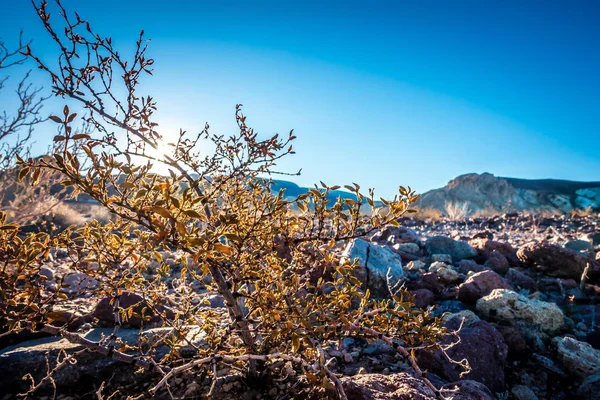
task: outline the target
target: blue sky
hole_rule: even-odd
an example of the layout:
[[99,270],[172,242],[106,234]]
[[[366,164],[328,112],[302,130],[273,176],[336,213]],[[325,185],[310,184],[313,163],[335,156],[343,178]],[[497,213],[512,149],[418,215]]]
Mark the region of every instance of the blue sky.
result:
[[[125,53],[142,28],[151,39],[150,55],[155,59],[155,75],[144,82],[145,89],[159,101],[159,122],[166,136],[183,128],[195,132],[209,122],[214,132],[233,133],[235,103],[242,103],[251,125],[260,133],[288,132],[292,127],[297,134],[296,155],[280,165],[280,169],[291,171],[303,168],[303,175],[289,179],[306,186],[322,180],[331,184],[355,182],[390,197],[401,183],[422,191],[442,186],[457,175],[472,172],[490,172],[496,175],[524,178],[557,178],[600,181],[600,1],[427,1],[363,2],[269,1],[247,2],[130,0],[87,2],[64,0],[66,8],[77,11],[105,36],[110,36]],[[28,1],[4,1],[0,15],[0,38],[10,44],[24,27],[26,36],[34,39],[33,49],[50,61],[57,50],[50,46]],[[61,110],[62,100],[47,104],[46,111]],[[45,135],[37,138],[40,150],[46,139]],[[0,107],[9,103],[3,92]]]

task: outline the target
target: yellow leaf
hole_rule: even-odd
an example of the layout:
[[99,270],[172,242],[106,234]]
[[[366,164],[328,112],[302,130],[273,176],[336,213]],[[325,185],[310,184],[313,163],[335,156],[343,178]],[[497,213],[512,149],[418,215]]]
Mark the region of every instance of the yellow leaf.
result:
[[170,212],[166,209],[162,207],[158,206],[154,206],[150,208],[150,210],[162,216],[162,217],[170,219],[172,216]]
[[229,246],[219,243],[217,243],[214,245],[214,249],[224,254],[229,255],[233,254],[233,248]]
[[292,334],[292,352],[297,353],[300,348],[300,336],[295,332],[293,333]]

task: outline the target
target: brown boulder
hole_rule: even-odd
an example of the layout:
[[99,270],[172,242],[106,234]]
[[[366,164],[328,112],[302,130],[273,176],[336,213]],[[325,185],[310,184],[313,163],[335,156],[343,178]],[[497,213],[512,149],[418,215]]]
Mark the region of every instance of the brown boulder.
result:
[[493,271],[483,271],[472,275],[462,284],[459,286],[458,295],[458,299],[464,303],[473,304],[479,299],[491,293],[495,289],[510,289],[510,285],[499,275]]
[[510,267],[509,263],[507,259],[503,254],[496,250],[489,254],[487,259],[484,265],[485,266],[491,269],[497,273],[503,275],[507,273]]
[[[125,292],[120,295],[119,308],[126,309],[132,308],[133,313],[131,317],[127,319],[121,318],[121,324],[137,328],[142,327],[142,314],[144,317],[144,326],[156,326],[162,324],[162,317],[158,314],[163,314],[169,319],[174,318],[174,312],[170,309],[161,305],[155,307],[157,312],[153,311],[143,297],[137,294],[129,292]],[[105,297],[97,304],[92,314],[102,324],[111,326],[115,324],[114,311],[114,303],[112,297]]]
[[414,303],[417,308],[425,309],[432,304],[433,304],[435,296],[434,293],[427,289],[422,289],[412,290],[408,292],[414,297]]
[[489,268],[482,265],[476,264],[478,263],[473,260],[461,260],[461,261],[457,263],[457,267],[458,271],[466,275],[470,272],[479,272],[487,270],[489,270]]
[[520,359],[525,357],[528,354],[526,341],[524,337],[519,328],[512,326],[506,326],[500,325],[495,327],[503,338],[505,343],[508,347],[509,355],[512,358]]
[[[463,327],[458,334],[460,342],[447,350],[446,353],[454,360],[468,359],[471,370],[462,377],[482,383],[495,392],[502,392],[505,387],[504,369],[507,361],[508,349],[501,334],[489,323],[480,320]],[[417,356],[418,364],[423,369],[429,370],[449,381],[458,381],[461,377],[462,369],[452,362],[439,350],[434,352],[418,351]],[[451,329],[458,329],[460,322],[457,317],[448,321],[446,325]],[[447,344],[457,341],[452,337],[447,337],[441,341]]]
[[478,238],[470,241],[469,244],[477,251],[476,261],[480,262],[484,262],[489,256],[492,252],[496,251],[505,256],[511,265],[516,265],[520,264],[519,258],[517,256],[517,252],[509,243],[504,243],[488,239]]
[[532,291],[536,291],[536,284],[535,280],[523,272],[519,270],[514,268],[510,268],[506,275],[506,279],[516,288],[526,289]]
[[434,273],[429,272],[422,275],[419,280],[418,280],[411,286],[414,286],[414,289],[427,289],[436,294],[441,292],[443,287],[439,280],[438,275]]
[[533,265],[538,269],[552,276],[567,278],[571,278],[579,281],[585,268],[589,264],[588,278],[592,281],[597,281],[600,276],[600,262],[596,261],[589,257],[585,256],[578,252],[555,245],[543,243],[530,243],[520,248],[517,253],[520,259]]

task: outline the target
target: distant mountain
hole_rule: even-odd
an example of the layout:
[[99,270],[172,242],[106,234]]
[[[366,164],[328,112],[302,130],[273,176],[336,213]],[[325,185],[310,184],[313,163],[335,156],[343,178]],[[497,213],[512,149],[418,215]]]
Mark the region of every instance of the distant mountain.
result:
[[[272,192],[276,194],[278,193],[280,189],[285,189],[284,197],[289,199],[293,199],[302,194],[307,192],[309,188],[299,186],[296,184],[288,181],[282,180],[273,180]],[[332,205],[339,196],[343,199],[349,199],[356,200],[357,198],[355,194],[347,191],[338,190],[328,192],[327,199],[329,199]],[[376,203],[379,204],[378,200]]]
[[422,195],[418,205],[423,208],[431,208],[439,210],[445,213],[448,205],[464,207],[468,214],[473,214],[479,211],[496,212],[524,211],[535,212],[548,211],[558,213],[566,213],[579,209],[589,209],[600,210],[600,182],[583,182],[549,179],[535,180],[497,177],[488,173],[481,174],[468,174],[457,177],[448,183],[445,187],[428,191]]

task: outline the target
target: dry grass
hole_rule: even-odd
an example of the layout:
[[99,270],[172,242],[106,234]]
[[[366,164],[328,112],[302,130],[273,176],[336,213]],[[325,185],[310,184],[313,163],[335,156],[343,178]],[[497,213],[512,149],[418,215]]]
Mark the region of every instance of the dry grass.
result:
[[490,206],[483,209],[478,210],[474,211],[471,215],[471,217],[476,218],[490,218],[499,215],[499,213],[494,207]]
[[446,201],[444,207],[444,209],[448,218],[452,220],[460,220],[466,218],[469,214],[470,208],[467,202],[454,202]]
[[440,221],[443,217],[443,213],[439,210],[432,208],[425,208],[413,207],[417,212],[409,215],[415,219],[425,221]]
[[571,218],[576,217],[590,217],[596,215],[598,215],[598,211],[595,211],[592,207],[588,207],[584,209],[577,209],[573,210],[569,213]]

